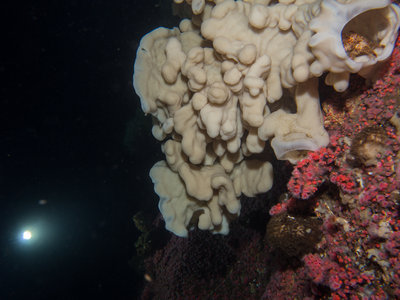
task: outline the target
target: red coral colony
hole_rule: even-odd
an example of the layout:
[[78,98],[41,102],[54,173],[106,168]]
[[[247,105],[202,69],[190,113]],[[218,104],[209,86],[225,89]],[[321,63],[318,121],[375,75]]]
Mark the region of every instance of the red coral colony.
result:
[[[227,236],[214,235],[196,230],[191,232],[187,240],[172,235],[164,247],[155,251],[145,259],[146,284],[142,299],[400,299],[400,193],[400,43],[398,39],[392,58],[381,68],[379,79],[369,85],[357,75],[352,76],[348,91],[340,94],[327,87],[320,91],[326,128],[330,135],[330,145],[310,154],[293,168],[286,188],[277,182],[268,195],[254,199],[242,199],[243,206],[241,216],[231,223],[231,233]],[[289,169],[288,162],[278,162],[280,169]],[[285,245],[290,243],[296,251],[285,251]],[[287,226],[291,226],[291,234],[287,234]],[[275,223],[268,228],[268,220]],[[313,239],[304,238],[308,233]]]

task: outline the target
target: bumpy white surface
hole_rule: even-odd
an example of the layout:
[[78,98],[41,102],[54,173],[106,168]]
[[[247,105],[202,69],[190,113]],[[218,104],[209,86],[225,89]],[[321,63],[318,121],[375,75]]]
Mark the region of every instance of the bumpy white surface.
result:
[[[351,73],[366,72],[369,67],[388,58],[392,52],[399,27],[400,11],[398,5],[391,5],[391,0],[351,0],[347,1],[325,0],[321,4],[321,11],[319,15],[310,22],[310,29],[315,32],[310,41],[309,44],[316,59],[312,64],[310,69],[313,76],[320,76],[324,71],[329,71],[327,78],[326,83],[333,86],[337,91],[342,91],[347,90],[349,74]],[[376,57],[363,55],[354,59],[348,57],[341,43],[342,33],[348,33],[350,30],[361,34],[378,45],[374,50]]]
[[199,166],[189,163],[182,152],[180,143],[169,139],[163,146],[163,150],[166,156],[166,161],[161,161],[155,164],[151,170],[150,175],[155,186],[155,190],[160,197],[159,208],[164,217],[167,229],[179,236],[186,237],[188,233],[186,228],[190,227],[191,218],[198,213],[198,227],[203,230],[209,230],[215,233],[221,233],[225,234],[229,232],[228,221],[239,214],[241,205],[239,198],[242,193],[250,197],[268,190],[272,187],[272,166],[269,162],[256,160],[243,160],[234,166],[232,170],[228,172],[221,163]]
[[[162,146],[167,161],[158,162],[150,172],[157,193],[160,197],[159,207],[166,222],[167,229],[180,236],[187,236],[187,229],[194,227],[226,234],[229,230],[229,221],[240,213],[240,194],[251,196],[268,191],[272,185],[272,168],[270,162],[251,159],[252,154],[263,153],[268,139],[278,159],[287,159],[294,163],[302,158],[303,150],[313,151],[328,144],[330,138],[324,128],[318,93],[318,76],[328,71],[327,82],[339,91],[346,90],[350,73],[366,73],[372,65],[387,58],[392,51],[399,24],[399,8],[386,0],[282,0],[278,1],[260,0],[235,1],[231,0],[186,0],[194,14],[192,20],[183,20],[178,29],[159,28],[143,37],[137,52],[134,71],[134,89],[140,97],[143,111],[153,116],[153,135],[159,140],[170,139]],[[352,59],[346,54],[342,42],[342,33],[354,31],[375,42],[375,55],[363,55]],[[174,0],[178,4],[184,0]]]

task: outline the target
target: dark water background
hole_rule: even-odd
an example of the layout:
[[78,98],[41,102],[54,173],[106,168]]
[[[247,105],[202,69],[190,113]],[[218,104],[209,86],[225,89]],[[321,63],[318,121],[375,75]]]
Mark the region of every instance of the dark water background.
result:
[[[0,66],[1,81],[0,112],[0,299],[135,299],[140,290],[143,276],[129,262],[136,251],[134,243],[139,234],[130,218],[140,209],[154,215],[157,211],[157,199],[147,172],[156,160],[161,159],[160,146],[150,134],[150,119],[144,118],[132,86],[133,64],[138,43],[144,34],[161,25],[170,27],[177,24],[170,11],[170,0],[117,1],[88,0],[50,1],[38,1],[4,2],[2,6],[2,52]],[[21,230],[29,226],[38,230],[37,240],[30,244],[20,242]]]

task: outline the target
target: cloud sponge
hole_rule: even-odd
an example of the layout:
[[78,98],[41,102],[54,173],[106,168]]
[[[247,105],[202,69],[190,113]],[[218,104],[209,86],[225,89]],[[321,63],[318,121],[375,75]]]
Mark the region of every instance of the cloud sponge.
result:
[[160,198],[159,207],[166,222],[166,228],[180,236],[187,236],[189,228],[198,228],[224,234],[229,233],[229,221],[240,214],[240,198],[242,194],[251,197],[269,190],[273,183],[272,166],[263,155],[254,155],[263,153],[268,142],[278,158],[296,163],[308,151],[313,151],[329,144],[329,136],[324,128],[318,93],[318,77],[327,72],[326,82],[340,92],[347,88],[350,73],[358,73],[366,77],[375,64],[388,58],[393,49],[399,25],[399,8],[388,0],[282,0],[278,1],[260,0],[235,1],[231,0],[185,0],[176,0],[175,3],[189,4],[193,13],[191,19],[183,19],[177,29],[157,28],[143,37],[137,51],[134,69],[134,88],[140,98],[143,111],[153,117],[153,135],[164,143],[162,149],[167,159],[156,163],[149,173]]

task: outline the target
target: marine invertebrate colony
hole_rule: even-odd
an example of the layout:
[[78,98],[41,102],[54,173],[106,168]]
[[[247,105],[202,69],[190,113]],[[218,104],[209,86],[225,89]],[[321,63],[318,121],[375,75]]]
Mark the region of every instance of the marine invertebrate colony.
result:
[[269,245],[274,248],[279,248],[284,253],[290,256],[300,256],[312,251],[314,246],[320,241],[322,233],[320,230],[321,221],[315,217],[292,216],[285,212],[284,213],[273,215],[270,220],[267,227],[266,237]]
[[375,64],[388,58],[393,49],[399,25],[400,9],[388,0],[285,0],[276,1],[260,0],[238,1],[228,0],[222,1],[186,0],[192,6],[193,15],[191,20],[185,19],[174,29],[159,28],[144,36],[137,51],[134,74],[134,89],[140,97],[143,111],[153,116],[153,135],[159,140],[167,139],[162,148],[167,160],[156,163],[150,173],[160,200],[159,207],[165,220],[167,229],[180,236],[187,236],[187,229],[193,226],[219,233],[228,233],[229,220],[240,213],[240,195],[252,196],[269,190],[272,185],[272,165],[263,158],[254,159],[251,155],[263,152],[269,139],[277,158],[297,162],[305,151],[314,151],[329,144],[329,136],[324,128],[318,93],[318,77],[327,72],[326,83],[341,92],[347,88],[350,72],[368,76]]

